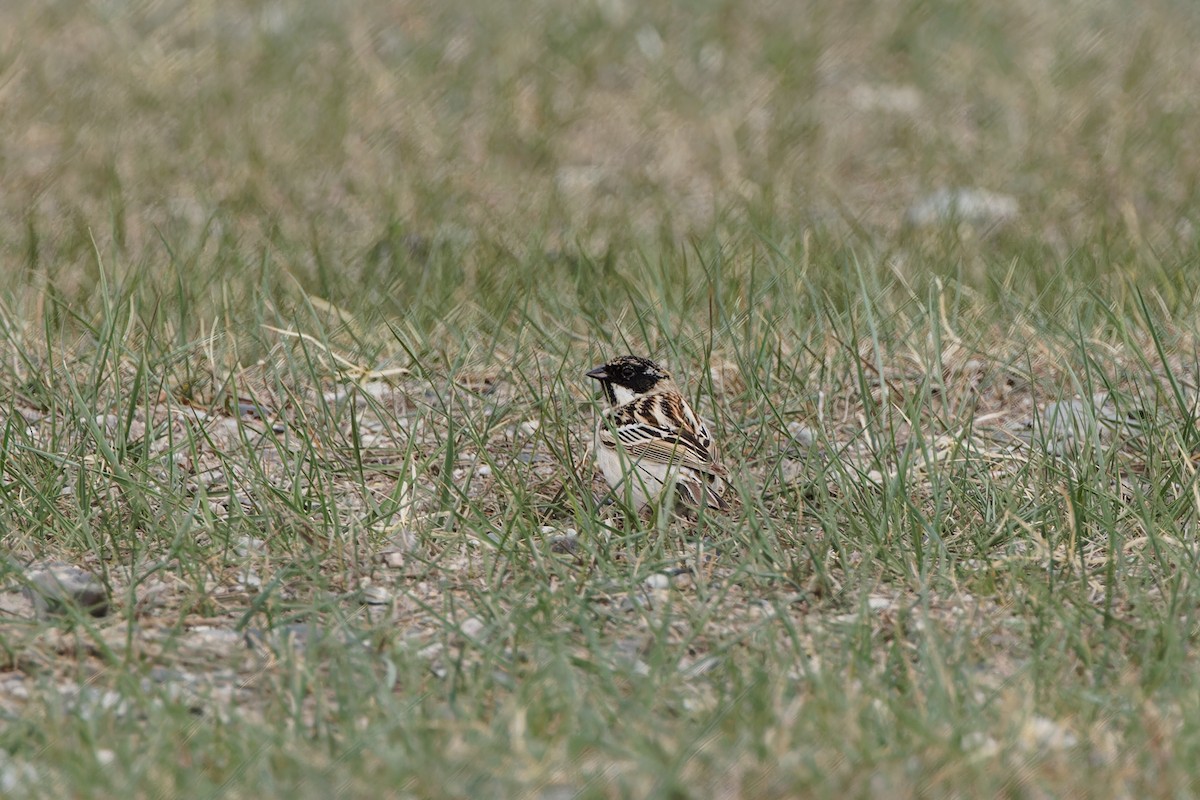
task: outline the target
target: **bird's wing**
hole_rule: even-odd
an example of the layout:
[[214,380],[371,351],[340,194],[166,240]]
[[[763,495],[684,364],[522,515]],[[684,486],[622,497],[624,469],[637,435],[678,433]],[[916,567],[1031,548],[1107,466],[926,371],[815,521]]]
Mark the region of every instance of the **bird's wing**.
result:
[[677,413],[676,404],[671,396],[647,396],[612,410],[605,425],[601,428],[600,441],[603,446],[624,451],[633,459],[642,460],[676,466],[684,466],[715,475],[725,475],[726,471],[715,459],[710,438],[702,426],[698,432],[690,423],[694,415]]

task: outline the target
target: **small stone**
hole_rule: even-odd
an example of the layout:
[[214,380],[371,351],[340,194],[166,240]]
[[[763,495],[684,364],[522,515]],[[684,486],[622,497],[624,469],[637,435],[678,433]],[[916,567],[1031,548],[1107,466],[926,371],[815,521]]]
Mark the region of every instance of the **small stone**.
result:
[[71,606],[99,618],[110,612],[110,601],[106,588],[96,577],[82,569],[64,563],[50,563],[32,569],[28,575],[29,586],[25,587],[24,591],[33,604],[39,616],[62,614]]
[[643,583],[646,588],[652,590],[664,590],[670,587],[671,580],[668,575],[661,573],[655,573],[644,579]]
[[526,436],[532,436],[540,429],[540,422],[537,420],[528,420],[523,422],[519,426],[519,431]]
[[888,598],[876,596],[868,597],[867,604],[868,609],[872,611],[881,611],[889,609],[892,605],[892,601]]
[[100,748],[95,751],[95,757],[98,764],[103,767],[109,766],[116,760],[116,756],[115,752],[109,749]]
[[0,682],[0,696],[10,700],[27,700],[30,696],[30,691],[26,681],[25,675],[21,673],[16,673],[11,675],[6,679]]
[[444,644],[440,642],[435,642],[420,649],[417,654],[420,657],[426,659],[433,659],[439,656],[445,648]]
[[385,587],[376,584],[372,584],[363,588],[360,595],[360,601],[365,605],[380,606],[387,605],[393,601],[393,593]]
[[477,477],[487,477],[491,475],[492,471],[491,467],[487,464],[478,466],[475,472]]
[[237,409],[240,416],[252,419],[264,419],[274,415],[274,410],[269,406],[263,404],[252,398],[238,397],[236,401]]
[[709,656],[698,659],[690,666],[685,671],[688,677],[694,677],[706,674],[710,672],[721,665],[721,659],[715,656]]
[[569,529],[566,534],[551,536],[549,540],[550,544],[551,552],[556,553],[569,554],[573,554],[577,552],[579,548],[579,541],[577,533],[573,529]]
[[657,29],[651,25],[646,25],[635,32],[634,39],[643,56],[650,61],[658,61],[663,57],[665,49],[663,40]]
[[635,638],[624,638],[616,642],[613,654],[613,662],[638,675],[647,675],[651,669],[641,657],[644,650],[644,642]]
[[253,569],[246,569],[239,574],[237,582],[238,588],[244,591],[253,591],[257,592],[261,587],[263,582],[261,577]]
[[816,432],[808,426],[798,421],[792,421],[787,426],[788,432],[797,443],[803,446],[811,446],[816,440]]
[[484,623],[476,617],[469,617],[460,624],[460,630],[464,636],[470,639],[477,639],[485,627]]
[[578,548],[578,533],[576,529],[572,528],[561,530],[553,526],[545,525],[539,530],[550,544],[551,551],[557,553],[574,553]]

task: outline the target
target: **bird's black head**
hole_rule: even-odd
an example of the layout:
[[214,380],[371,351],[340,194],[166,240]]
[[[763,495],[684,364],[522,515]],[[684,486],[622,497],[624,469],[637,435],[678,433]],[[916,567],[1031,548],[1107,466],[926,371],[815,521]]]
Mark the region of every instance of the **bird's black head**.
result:
[[[671,376],[666,370],[647,358],[630,355],[624,355],[616,358],[607,363],[588,372],[587,376],[600,381],[609,401],[614,404],[626,402],[633,397],[645,394],[653,390],[661,381],[670,380]],[[626,391],[618,392],[618,388]]]

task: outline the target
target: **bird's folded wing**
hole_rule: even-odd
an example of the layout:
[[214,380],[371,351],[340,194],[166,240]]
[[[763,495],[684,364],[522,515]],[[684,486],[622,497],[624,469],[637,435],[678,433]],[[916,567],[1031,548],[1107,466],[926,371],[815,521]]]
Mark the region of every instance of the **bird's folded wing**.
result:
[[641,422],[634,422],[611,429],[606,427],[601,429],[600,438],[601,444],[610,448],[622,450],[632,458],[670,465],[685,466],[716,475],[726,475],[726,470],[714,460],[712,454],[693,433],[685,429],[673,429],[660,427]]

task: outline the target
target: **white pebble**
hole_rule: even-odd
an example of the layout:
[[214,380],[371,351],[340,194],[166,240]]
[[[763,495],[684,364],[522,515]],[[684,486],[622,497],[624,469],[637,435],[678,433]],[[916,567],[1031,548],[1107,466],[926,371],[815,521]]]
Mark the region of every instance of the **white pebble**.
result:
[[661,590],[670,587],[670,579],[667,575],[660,573],[656,573],[647,577],[643,582],[644,586],[648,589],[655,590]]
[[483,630],[485,626],[482,621],[475,617],[469,617],[461,623],[460,628],[463,635],[471,639],[476,639]]
[[787,429],[795,441],[800,444],[806,446],[813,444],[816,439],[816,432],[808,426],[798,421],[788,422]]
[[364,605],[388,605],[392,600],[393,594],[385,587],[378,585],[370,585],[363,589],[361,595],[361,600]]

